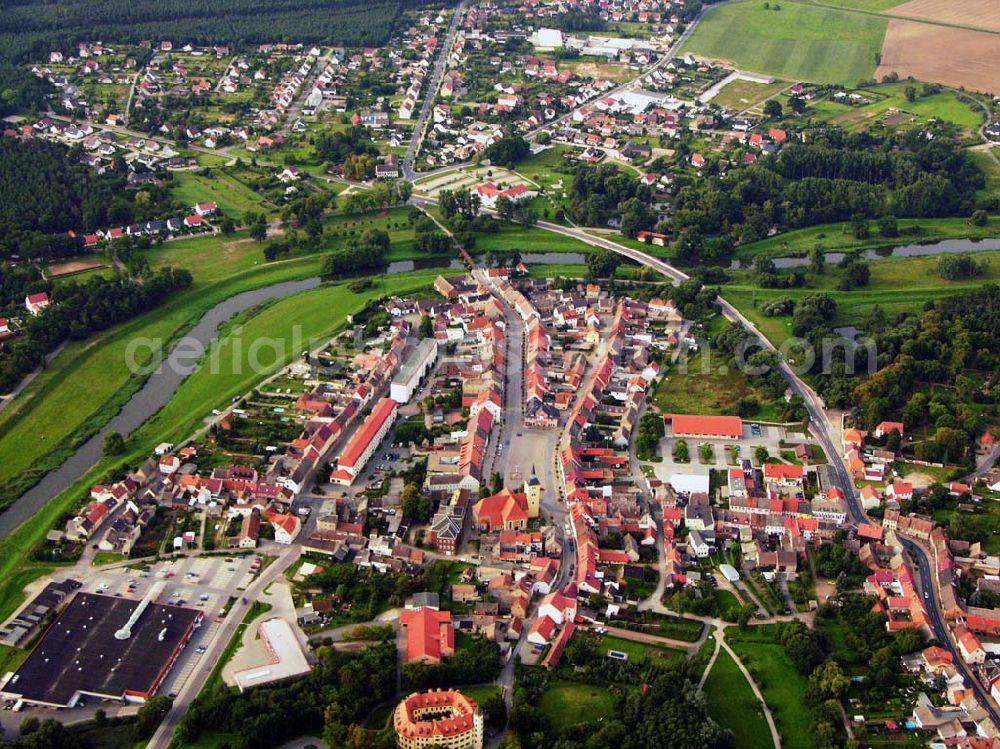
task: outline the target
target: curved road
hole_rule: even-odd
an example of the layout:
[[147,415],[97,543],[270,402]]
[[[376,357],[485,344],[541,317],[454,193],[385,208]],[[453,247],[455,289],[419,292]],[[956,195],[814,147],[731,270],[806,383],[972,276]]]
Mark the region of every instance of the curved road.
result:
[[[780,371],[794,393],[801,397],[809,415],[812,430],[830,459],[836,484],[849,499],[848,506],[852,522],[857,525],[869,521],[841,456],[839,432],[827,417],[822,400],[809,385],[805,383],[782,356]],[[913,558],[918,572],[921,590],[927,594],[929,620],[935,637],[953,656],[955,666],[972,686],[981,705],[986,709],[995,725],[1000,725],[1000,713],[984,687],[961,657],[951,637],[940,606],[940,596],[930,572],[934,568],[927,552],[923,547],[907,539],[900,537],[905,547]],[[603,238],[595,237],[579,229],[565,227],[547,222],[538,222],[538,227],[620,254],[655,270],[676,281],[687,280],[689,276],[661,259]],[[728,320],[739,324],[758,337],[767,349],[777,352],[776,347],[736,308],[720,296],[717,303]]]

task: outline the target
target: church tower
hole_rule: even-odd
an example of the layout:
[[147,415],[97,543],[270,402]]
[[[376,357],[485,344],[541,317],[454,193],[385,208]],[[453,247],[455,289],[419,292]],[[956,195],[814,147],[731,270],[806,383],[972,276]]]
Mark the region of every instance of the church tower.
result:
[[527,502],[527,514],[529,519],[539,517],[540,513],[540,502],[543,489],[536,475],[534,466],[533,464],[530,478],[526,481],[525,490]]

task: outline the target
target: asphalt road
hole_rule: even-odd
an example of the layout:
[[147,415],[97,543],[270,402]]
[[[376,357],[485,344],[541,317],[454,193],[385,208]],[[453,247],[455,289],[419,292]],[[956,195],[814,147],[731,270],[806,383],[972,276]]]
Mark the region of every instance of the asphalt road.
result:
[[251,606],[265,588],[299,559],[301,552],[301,546],[295,545],[284,555],[270,564],[264,571],[233,605],[221,626],[202,657],[201,662],[204,666],[194,671],[175,698],[171,709],[148,744],[148,749],[166,749],[170,742],[176,727],[192,702],[201,690],[211,671],[208,666],[217,662]]
[[[780,372],[794,393],[801,397],[809,415],[813,432],[829,458],[837,485],[849,500],[848,507],[852,522],[857,525],[869,521],[841,456],[840,438],[836,428],[828,420],[821,399],[792,369],[783,359]],[[927,610],[934,635],[953,655],[956,667],[973,687],[980,702],[989,713],[995,725],[1000,725],[1000,713],[986,691],[957,651],[941,611],[939,594],[930,575],[932,567],[926,549],[908,540],[902,539],[905,547],[916,563],[922,590],[929,593]],[[564,227],[540,221],[538,226],[626,256],[677,281],[689,278],[686,274],[663,261],[640,251],[625,247],[604,239],[592,236],[578,229]],[[753,323],[728,302],[720,297],[717,302],[726,318],[741,325],[759,337],[763,345],[771,350],[777,350],[756,328]]]
[[439,49],[432,73],[427,82],[427,87],[423,93],[423,100],[418,118],[406,153],[402,161],[402,174],[405,179],[412,180],[417,176],[414,171],[412,166],[418,150],[443,77],[461,19],[464,15],[466,4],[464,0],[454,8],[454,14],[445,38]]

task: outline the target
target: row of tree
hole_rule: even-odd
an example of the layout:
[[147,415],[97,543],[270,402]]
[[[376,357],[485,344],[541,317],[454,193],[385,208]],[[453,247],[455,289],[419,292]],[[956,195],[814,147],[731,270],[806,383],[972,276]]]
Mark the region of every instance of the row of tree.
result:
[[25,374],[41,364],[46,355],[67,339],[81,340],[120,322],[133,318],[163,303],[172,293],[190,286],[193,278],[187,270],[164,267],[135,280],[119,275],[108,278],[94,277],[83,283],[72,282],[51,290],[52,304],[39,315],[27,317],[20,334],[0,345],[0,393],[13,388]]

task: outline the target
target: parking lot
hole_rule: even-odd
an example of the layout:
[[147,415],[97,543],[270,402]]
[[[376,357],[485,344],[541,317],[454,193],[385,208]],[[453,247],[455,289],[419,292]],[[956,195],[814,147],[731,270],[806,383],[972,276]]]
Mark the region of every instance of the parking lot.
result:
[[[724,439],[707,439],[691,437],[681,437],[687,444],[690,459],[686,462],[677,461],[674,457],[674,449],[678,438],[674,436],[668,425],[667,434],[661,441],[662,462],[653,465],[656,476],[665,481],[673,474],[706,474],[710,469],[725,470],[740,460],[747,459],[758,465],[754,453],[758,447],[764,447],[771,457],[777,457],[782,449],[780,443],[784,440],[791,442],[815,442],[812,438],[804,439],[800,432],[788,436],[785,427],[745,422],[740,440]],[[712,445],[713,458],[708,462],[702,462],[701,450],[705,443]]]
[[209,616],[218,617],[230,597],[236,596],[249,585],[253,578],[252,566],[254,555],[242,555],[229,557],[221,556],[187,557],[157,563],[138,569],[123,567],[95,571],[83,584],[86,591],[139,599],[143,598],[155,582],[163,582],[163,590],[157,598],[158,602],[201,608]]

